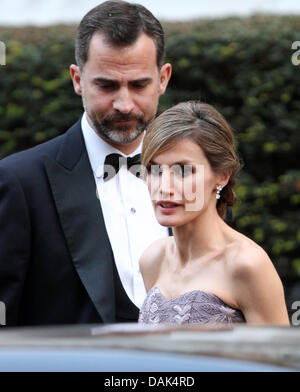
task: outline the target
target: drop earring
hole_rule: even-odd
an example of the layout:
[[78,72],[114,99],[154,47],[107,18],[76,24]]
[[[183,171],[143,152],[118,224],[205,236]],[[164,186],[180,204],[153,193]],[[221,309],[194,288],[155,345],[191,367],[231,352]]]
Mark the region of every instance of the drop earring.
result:
[[221,198],[221,194],[220,193],[222,190],[223,189],[221,185],[218,185],[217,188],[216,199],[220,199]]

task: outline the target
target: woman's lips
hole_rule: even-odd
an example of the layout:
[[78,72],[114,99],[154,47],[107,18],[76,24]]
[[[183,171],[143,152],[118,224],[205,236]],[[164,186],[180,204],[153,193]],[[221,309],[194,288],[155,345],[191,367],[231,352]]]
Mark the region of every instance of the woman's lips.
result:
[[181,206],[180,204],[167,201],[160,201],[156,203],[162,213],[165,214],[171,214],[175,212]]

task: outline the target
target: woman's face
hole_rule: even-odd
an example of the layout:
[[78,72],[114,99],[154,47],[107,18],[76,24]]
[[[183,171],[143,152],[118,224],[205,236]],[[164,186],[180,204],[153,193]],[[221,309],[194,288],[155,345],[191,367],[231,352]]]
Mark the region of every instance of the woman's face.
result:
[[201,214],[208,208],[216,208],[216,188],[219,178],[212,170],[208,161],[201,147],[191,139],[187,138],[179,141],[171,148],[154,156],[148,169],[147,183],[157,220],[161,225],[173,227],[180,226],[190,222]]

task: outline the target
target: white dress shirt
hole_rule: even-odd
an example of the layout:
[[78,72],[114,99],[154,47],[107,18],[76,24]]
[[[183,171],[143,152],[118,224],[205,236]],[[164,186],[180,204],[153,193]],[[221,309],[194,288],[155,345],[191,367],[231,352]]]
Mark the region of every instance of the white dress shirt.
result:
[[[86,113],[84,113],[81,123],[84,139],[88,155],[95,179],[98,195],[101,205],[106,228],[114,256],[116,266],[123,286],[128,296],[135,305],[140,308],[146,296],[146,292],[141,274],[139,268],[139,260],[142,253],[151,243],[160,238],[168,236],[168,229],[159,225],[155,217],[151,201],[147,187],[144,181],[131,174],[123,164],[116,176],[107,181],[103,181],[103,167],[106,156],[112,153],[117,153],[126,156],[121,152],[107,143],[101,138],[96,133],[88,123]],[[128,156],[135,155],[141,153],[141,144],[138,149]]]

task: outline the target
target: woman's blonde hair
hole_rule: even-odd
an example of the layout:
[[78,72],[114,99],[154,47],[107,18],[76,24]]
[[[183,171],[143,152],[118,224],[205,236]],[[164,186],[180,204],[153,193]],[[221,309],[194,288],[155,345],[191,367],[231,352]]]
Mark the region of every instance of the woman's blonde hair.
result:
[[151,164],[153,157],[171,148],[181,140],[187,138],[191,139],[201,147],[214,172],[220,174],[231,172],[230,178],[227,185],[223,189],[221,193],[221,197],[217,202],[217,211],[222,218],[225,217],[228,206],[233,206],[236,200],[236,196],[233,189],[235,182],[235,177],[240,167],[240,161],[236,153],[234,137],[230,127],[224,118],[216,109],[209,105],[198,101],[188,101],[177,105],[169,109],[164,112],[150,123],[147,129],[143,144],[142,157],[142,165],[148,169]]

